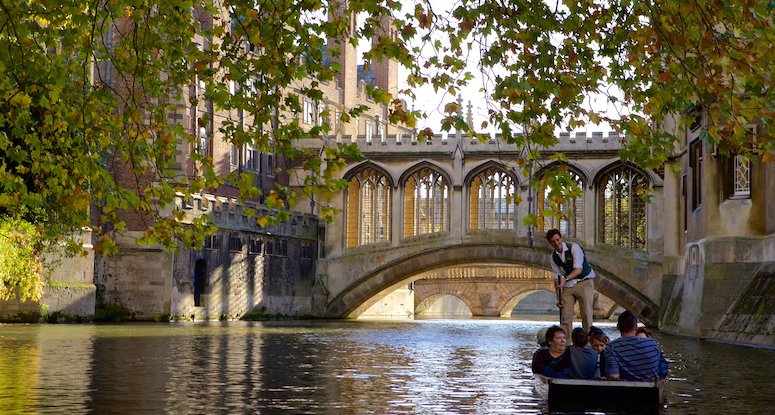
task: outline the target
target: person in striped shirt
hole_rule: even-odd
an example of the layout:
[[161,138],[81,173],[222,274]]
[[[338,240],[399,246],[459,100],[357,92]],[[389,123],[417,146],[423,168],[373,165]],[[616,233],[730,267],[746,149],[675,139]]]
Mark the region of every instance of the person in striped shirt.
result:
[[607,378],[635,381],[651,381],[664,378],[668,375],[668,364],[655,339],[638,337],[636,334],[638,321],[636,316],[628,309],[619,316],[617,324],[621,337],[609,343],[605,349],[605,370]]

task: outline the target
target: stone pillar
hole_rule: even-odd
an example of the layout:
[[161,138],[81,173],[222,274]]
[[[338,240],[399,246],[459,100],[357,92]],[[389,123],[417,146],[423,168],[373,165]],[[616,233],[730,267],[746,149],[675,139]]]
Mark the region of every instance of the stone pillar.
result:
[[463,235],[465,226],[464,212],[465,200],[465,193],[462,186],[452,186],[452,189],[450,197],[450,235],[454,237],[460,237]]
[[391,233],[390,238],[393,246],[399,246],[402,238],[401,228],[403,221],[403,209],[401,185],[397,182],[396,185],[393,189],[392,193],[391,210]]
[[584,210],[583,214],[584,218],[584,242],[587,247],[594,247],[596,244],[597,235],[599,226],[604,226],[604,223],[597,223],[596,216],[597,218],[597,186],[592,183],[585,183]]

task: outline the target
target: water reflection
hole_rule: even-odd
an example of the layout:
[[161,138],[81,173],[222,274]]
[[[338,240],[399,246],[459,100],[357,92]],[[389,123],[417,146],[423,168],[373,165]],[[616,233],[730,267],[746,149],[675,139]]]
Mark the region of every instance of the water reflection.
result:
[[[535,345],[535,331],[547,323],[474,319],[453,321],[365,322],[360,321],[127,325],[110,326],[80,325],[0,326],[0,413],[148,414],[275,413],[302,414],[544,414],[547,407],[535,387],[529,364]],[[775,351],[707,343],[657,334],[671,365],[671,379],[666,388],[666,414],[724,413],[770,413],[775,400],[772,393]],[[613,335],[616,329],[609,325],[604,329]]]

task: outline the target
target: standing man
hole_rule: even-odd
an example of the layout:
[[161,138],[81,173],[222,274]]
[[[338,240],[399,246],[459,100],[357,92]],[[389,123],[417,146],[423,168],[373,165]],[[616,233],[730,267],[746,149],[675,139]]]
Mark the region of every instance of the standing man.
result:
[[572,327],[575,316],[575,305],[578,300],[584,330],[588,333],[593,321],[594,284],[593,280],[596,276],[587,260],[581,247],[577,244],[563,242],[561,232],[557,229],[551,229],[546,233],[546,238],[550,245],[554,248],[550,260],[553,273],[559,277],[556,287],[561,290],[560,302],[557,306],[561,308],[561,324],[567,333],[572,332]]

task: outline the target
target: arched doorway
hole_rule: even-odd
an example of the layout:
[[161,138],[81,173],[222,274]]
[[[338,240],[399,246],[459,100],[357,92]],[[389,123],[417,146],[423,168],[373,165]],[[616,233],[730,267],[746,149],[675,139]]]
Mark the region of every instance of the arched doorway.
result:
[[198,259],[195,264],[194,273],[194,307],[202,307],[202,295],[205,291],[207,275],[207,262],[203,259]]

